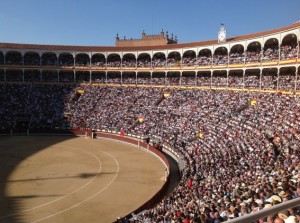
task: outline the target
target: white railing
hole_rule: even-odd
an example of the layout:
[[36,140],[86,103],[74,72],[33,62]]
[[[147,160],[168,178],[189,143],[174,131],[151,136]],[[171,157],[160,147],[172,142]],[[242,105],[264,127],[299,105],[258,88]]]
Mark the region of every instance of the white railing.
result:
[[265,218],[265,217],[276,214],[284,210],[285,210],[299,206],[300,206],[300,197],[285,202],[262,210],[257,212],[246,215],[241,217],[235,218],[226,222],[227,223],[249,223],[257,221],[259,219]]

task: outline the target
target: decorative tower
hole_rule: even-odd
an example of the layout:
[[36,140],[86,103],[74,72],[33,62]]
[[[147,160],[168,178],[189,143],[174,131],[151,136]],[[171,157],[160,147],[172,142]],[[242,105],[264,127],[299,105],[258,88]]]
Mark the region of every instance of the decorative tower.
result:
[[218,43],[221,43],[226,42],[226,30],[223,23],[221,23],[220,32],[219,30],[218,37]]

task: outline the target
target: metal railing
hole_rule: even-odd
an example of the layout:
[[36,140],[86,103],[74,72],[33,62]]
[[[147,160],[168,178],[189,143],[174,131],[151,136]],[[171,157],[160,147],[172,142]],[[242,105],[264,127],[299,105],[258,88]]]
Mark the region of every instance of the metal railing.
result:
[[264,218],[268,216],[273,215],[285,210],[299,206],[300,206],[300,197],[298,197],[298,198],[290,200],[280,204],[261,210],[257,212],[253,213],[230,220],[225,223],[247,223],[254,222],[260,219]]

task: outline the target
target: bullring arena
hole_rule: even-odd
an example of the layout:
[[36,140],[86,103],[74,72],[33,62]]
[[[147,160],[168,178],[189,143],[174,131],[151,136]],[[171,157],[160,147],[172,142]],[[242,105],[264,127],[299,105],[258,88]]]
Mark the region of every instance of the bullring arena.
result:
[[[116,37],[116,47],[67,46],[0,43],[0,126],[1,140],[0,144],[1,178],[0,222],[24,223],[31,222],[196,222],[275,222],[281,221],[294,222],[299,218],[300,190],[299,176],[300,172],[300,97],[299,56],[300,22],[288,26],[227,39],[225,27],[221,25],[219,39],[206,41],[180,44],[162,31],[159,35],[143,35],[142,40],[123,41]],[[171,157],[179,169],[176,182],[170,183],[173,172],[167,157]],[[175,187],[166,194],[170,184]],[[156,39],[160,40],[158,45],[154,44]]]
[[[156,157],[145,150],[138,149],[131,145],[105,139],[93,140],[82,137],[52,136],[33,136],[28,137],[20,136],[16,137],[1,137],[1,170],[12,168],[12,163],[17,164],[6,179],[5,183],[5,196],[1,196],[1,211],[0,222],[13,222],[13,218],[17,222],[113,222],[119,216],[124,216],[136,209],[160,190],[165,181],[165,165]],[[5,179],[5,172],[1,171],[1,179]]]

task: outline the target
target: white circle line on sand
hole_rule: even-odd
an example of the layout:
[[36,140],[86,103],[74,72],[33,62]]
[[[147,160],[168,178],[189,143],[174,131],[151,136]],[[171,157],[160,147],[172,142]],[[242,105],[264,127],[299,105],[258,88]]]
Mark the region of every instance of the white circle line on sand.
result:
[[54,203],[66,198],[67,197],[72,195],[88,186],[93,181],[94,181],[101,171],[102,169],[101,160],[96,156],[95,155],[84,150],[80,150],[92,156],[98,161],[99,165],[99,167],[96,175],[89,181],[85,184],[80,187],[74,191],[68,194],[64,195],[64,196],[51,201],[32,208],[17,212],[13,213],[8,215],[0,216],[0,219],[4,219],[13,216],[23,213],[32,211],[37,209]]
[[119,171],[119,164],[116,158],[110,154],[106,152],[102,151],[100,152],[102,152],[109,156],[114,160],[117,165],[117,170],[115,175],[109,183],[103,188],[96,193],[89,197],[88,197],[80,202],[71,206],[70,207],[52,214],[34,221],[30,223],[34,223],[42,221],[60,214],[68,211],[88,201],[102,193],[104,191],[114,182],[118,175]]

